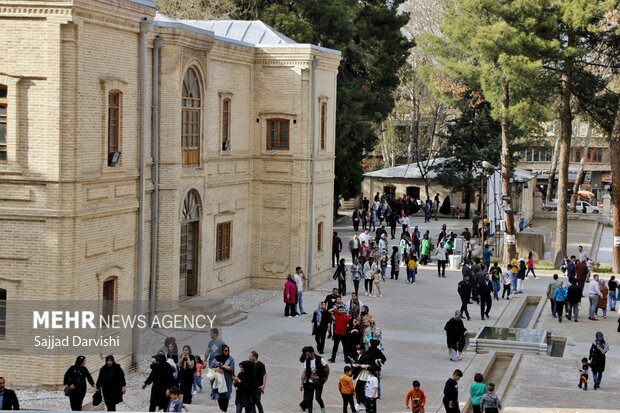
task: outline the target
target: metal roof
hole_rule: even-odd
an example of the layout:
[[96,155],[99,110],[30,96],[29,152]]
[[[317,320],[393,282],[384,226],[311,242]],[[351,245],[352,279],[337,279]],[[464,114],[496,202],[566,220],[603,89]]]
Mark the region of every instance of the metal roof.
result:
[[[417,162],[413,162],[413,163],[382,169],[364,174],[365,177],[382,178],[418,179],[422,179],[422,173],[421,173]],[[535,175],[521,168],[513,168],[513,179],[517,182],[526,182],[536,177]],[[449,162],[450,158],[434,158],[427,167],[431,169],[427,174],[427,177],[432,179],[437,176],[436,172],[431,168],[444,162]]]
[[257,20],[252,21],[220,20],[178,20],[157,12],[154,22],[157,24],[173,23],[202,31],[213,33],[216,37],[255,46],[294,45],[297,43],[261,21]]

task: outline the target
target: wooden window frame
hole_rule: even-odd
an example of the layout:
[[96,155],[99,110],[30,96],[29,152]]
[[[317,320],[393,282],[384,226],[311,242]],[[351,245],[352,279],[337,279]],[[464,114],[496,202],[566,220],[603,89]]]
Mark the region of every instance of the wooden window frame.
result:
[[216,262],[222,262],[230,260],[231,256],[232,244],[232,221],[227,221],[216,224]]
[[321,150],[325,150],[326,148],[326,139],[327,117],[327,102],[322,102],[320,108],[321,121],[320,128],[320,144]]
[[103,281],[102,286],[102,310],[101,315],[105,318],[114,315],[116,311],[117,277],[111,277]]
[[231,129],[231,98],[224,98],[222,101],[222,116],[221,121],[222,151],[227,153],[230,149]]
[[[267,118],[266,139],[266,150],[290,150],[290,120],[283,118]],[[274,145],[270,147],[270,132],[272,128],[272,124],[276,129],[276,141]],[[287,130],[287,134],[286,145],[284,145],[282,137],[282,125],[286,125]]]
[[[202,88],[200,78],[196,69],[190,66],[185,73],[182,84],[181,111],[181,139],[182,165],[200,165],[200,155],[202,123]],[[194,85],[193,80],[197,85],[197,96],[192,95],[192,89]]]
[[4,124],[5,134],[5,139],[4,143],[0,143],[0,164],[8,162],[8,86],[0,83],[0,90],[2,97],[0,97],[0,107],[4,107],[4,115],[0,115],[0,124]]
[[319,222],[317,226],[317,252],[323,252],[323,249],[324,245],[323,240],[324,224],[323,222]]
[[6,289],[0,289],[0,340],[6,339],[6,335],[7,313],[7,297],[8,293]]
[[[112,159],[113,154],[117,152],[120,153],[121,143],[121,127],[122,105],[122,92],[118,90],[111,90],[108,94],[108,128],[107,132],[108,140],[108,166],[114,167],[116,164]],[[116,97],[116,104],[112,103],[112,98]]]

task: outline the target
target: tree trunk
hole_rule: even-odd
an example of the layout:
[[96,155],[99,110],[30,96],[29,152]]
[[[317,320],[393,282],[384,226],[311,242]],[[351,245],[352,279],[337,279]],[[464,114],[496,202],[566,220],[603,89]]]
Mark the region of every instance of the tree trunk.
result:
[[[610,145],[610,160],[612,176],[612,194],[613,216],[613,233],[614,237],[620,237],[620,152],[620,103],[619,101],[614,124],[611,136]],[[620,245],[612,245],[613,272],[617,274],[620,272]]]
[[[559,267],[560,262],[567,254],[567,209],[568,195],[567,197],[569,159],[571,147],[572,123],[572,119],[571,106],[570,102],[572,91],[573,62],[569,59],[565,64],[564,71],[561,78],[559,111],[560,127],[560,150],[558,162],[559,168],[557,213],[557,222],[555,242],[555,254],[554,258],[555,268]],[[570,47],[574,44],[573,39],[571,34],[568,41]]]
[[589,121],[588,126],[588,130],[586,135],[585,140],[581,153],[581,157],[577,175],[573,187],[573,193],[571,196],[570,212],[578,212],[576,211],[577,193],[581,184],[583,183],[584,177],[584,169],[590,142],[591,128],[591,124]]
[[556,137],[555,141],[553,154],[552,159],[552,163],[548,175],[548,183],[546,195],[545,199],[545,203],[548,204],[552,201],[553,197],[556,172],[557,171],[559,152],[561,136],[557,131],[560,127],[556,127]]
[[[510,200],[505,201],[507,206],[505,214],[506,229],[506,233],[504,249],[504,260],[509,262],[517,256],[516,249],[515,231],[514,224],[514,207],[511,196],[512,189],[511,186],[512,172],[510,154],[510,140],[509,129],[510,125],[505,116],[501,122],[502,147],[501,158],[502,190],[503,196]],[[503,87],[503,109],[507,112],[510,106],[509,83],[505,81]]]

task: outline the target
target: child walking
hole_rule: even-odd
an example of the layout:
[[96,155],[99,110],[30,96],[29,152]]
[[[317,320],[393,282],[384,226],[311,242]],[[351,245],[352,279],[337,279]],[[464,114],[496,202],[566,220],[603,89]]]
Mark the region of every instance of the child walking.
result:
[[424,392],[420,388],[420,383],[418,380],[414,380],[412,384],[412,388],[407,394],[405,402],[406,404],[406,408],[408,411],[410,402],[411,404],[412,413],[425,413],[424,406],[426,402],[426,397]]
[[347,365],[344,368],[344,374],[340,378],[338,384],[338,389],[341,395],[343,402],[343,413],[347,413],[347,405],[351,405],[351,412],[356,413],[354,402],[354,387],[352,377],[353,372],[351,367]]
[[369,366],[367,370],[369,374],[365,386],[365,401],[366,413],[377,413],[377,407],[376,403],[378,396],[378,380],[376,376],[376,370],[373,366]]
[[409,256],[409,260],[407,264],[407,281],[408,283],[415,284],[416,277],[417,273],[417,262],[416,258],[413,254]]
[[587,358],[582,358],[581,361],[581,365],[580,367],[577,363],[579,374],[580,374],[578,387],[583,389],[583,390],[587,391],[588,373],[590,365]]
[[482,412],[487,413],[498,413],[502,407],[501,402],[498,396],[494,392],[495,384],[490,382],[487,386],[487,392],[481,397],[480,401],[480,405]]
[[194,396],[197,392],[202,392],[203,387],[202,386],[202,374],[205,367],[205,363],[202,360],[200,356],[196,356],[196,370],[194,374],[193,392]]

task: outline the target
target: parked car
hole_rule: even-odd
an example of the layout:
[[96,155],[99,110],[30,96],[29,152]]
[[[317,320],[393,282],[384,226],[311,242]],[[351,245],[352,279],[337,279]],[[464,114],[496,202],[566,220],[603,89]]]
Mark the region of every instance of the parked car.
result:
[[555,211],[557,210],[558,200],[556,199],[552,199],[551,201],[547,203],[543,203],[542,208],[545,211]]
[[585,212],[588,213],[598,214],[600,213],[600,209],[596,206],[592,205],[588,202],[584,201],[577,201],[576,204],[576,212],[583,212],[585,206]]

